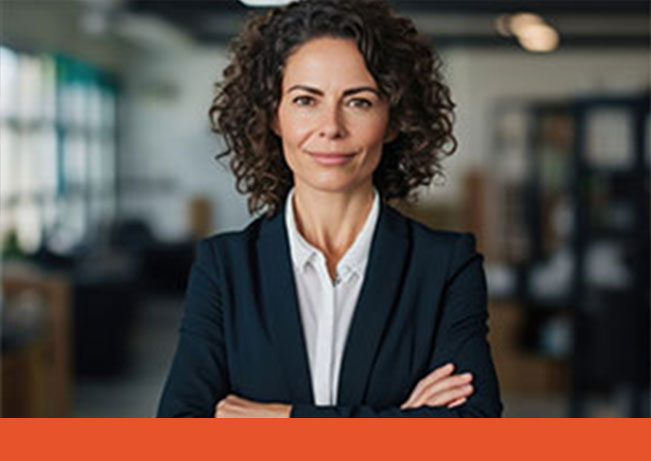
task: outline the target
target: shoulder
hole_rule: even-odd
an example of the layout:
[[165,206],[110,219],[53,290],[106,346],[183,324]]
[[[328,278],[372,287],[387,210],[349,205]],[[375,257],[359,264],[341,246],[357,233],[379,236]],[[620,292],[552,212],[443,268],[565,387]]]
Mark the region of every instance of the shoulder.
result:
[[446,261],[449,270],[453,272],[470,260],[484,257],[476,250],[476,239],[473,233],[441,229],[435,229],[404,215],[394,208],[387,207],[393,218],[403,222],[411,241],[413,255],[420,259],[431,261]]
[[204,238],[199,243],[200,246],[235,246],[245,244],[255,240],[259,234],[260,228],[265,218],[263,217],[259,217],[251,222],[245,227],[239,230],[220,232]]
[[403,221],[414,244],[420,246],[437,248],[438,249],[444,248],[452,251],[456,246],[471,247],[474,249],[476,240],[474,234],[467,232],[456,231],[444,229],[438,229],[432,228],[414,219],[404,215],[398,210],[392,207],[387,206],[388,214],[393,215],[393,219],[398,219]]
[[220,232],[201,239],[196,245],[196,259],[200,260],[205,259],[214,260],[237,260],[244,261],[248,260],[248,254],[254,246],[254,242],[257,240],[262,224],[266,218],[259,217],[240,230]]

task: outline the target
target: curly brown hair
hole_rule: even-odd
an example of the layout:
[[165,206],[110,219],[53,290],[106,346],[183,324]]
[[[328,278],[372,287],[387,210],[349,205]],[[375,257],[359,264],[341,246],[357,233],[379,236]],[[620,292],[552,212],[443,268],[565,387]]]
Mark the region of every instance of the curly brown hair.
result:
[[230,166],[236,178],[236,190],[248,196],[249,213],[264,211],[270,217],[278,211],[293,184],[293,176],[283,156],[281,140],[270,128],[281,98],[283,69],[289,56],[307,41],[324,36],[354,40],[379,88],[381,95],[389,101],[390,111],[389,124],[399,132],[395,139],[384,146],[380,162],[373,174],[373,181],[383,200],[412,198],[418,186],[430,184],[435,177],[443,175],[441,160],[456,151],[457,141],[452,132],[455,104],[451,101],[449,87],[444,83],[440,70],[442,63],[438,55],[417,32],[411,20],[396,16],[385,0],[302,0],[248,18],[241,32],[230,44],[231,61],[223,73],[223,81],[216,83],[217,92],[209,109],[212,131],[224,137],[227,149],[215,156],[219,160],[230,155]]

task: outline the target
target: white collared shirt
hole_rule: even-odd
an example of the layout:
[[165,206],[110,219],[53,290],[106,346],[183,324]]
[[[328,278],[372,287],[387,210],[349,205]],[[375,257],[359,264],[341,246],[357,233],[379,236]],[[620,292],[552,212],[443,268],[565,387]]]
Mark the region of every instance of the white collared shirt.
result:
[[378,219],[380,205],[378,192],[374,187],[374,197],[373,204],[364,225],[351,246],[338,263],[334,285],[329,275],[324,255],[316,248],[307,242],[297,229],[293,204],[294,189],[290,190],[286,200],[285,220],[294,272],[300,313],[305,340],[306,338],[314,399],[316,405],[336,405],[340,368],[347,335],[363,282],[373,235]]

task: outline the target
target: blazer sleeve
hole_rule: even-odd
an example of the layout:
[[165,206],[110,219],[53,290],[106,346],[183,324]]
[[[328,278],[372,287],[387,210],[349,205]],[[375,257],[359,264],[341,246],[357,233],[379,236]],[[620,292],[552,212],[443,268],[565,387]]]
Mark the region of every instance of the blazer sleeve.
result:
[[165,384],[157,413],[158,417],[213,417],[216,403],[227,395],[230,386],[225,352],[222,301],[218,282],[220,275],[217,258],[215,258],[213,244],[206,239],[199,243],[190,274],[185,300],[185,306],[179,334],[179,339],[170,372]]
[[472,372],[474,392],[463,405],[454,408],[422,406],[414,409],[400,410],[399,405],[381,408],[366,405],[334,406],[294,405],[290,417],[433,417],[437,418],[450,417],[500,417],[503,407],[500,398],[498,383],[487,340],[487,294],[485,276],[482,263],[484,258],[475,251],[475,240],[471,234],[461,234],[456,242],[450,262],[446,286],[443,293],[438,328],[429,372],[449,362],[455,363],[455,373]]

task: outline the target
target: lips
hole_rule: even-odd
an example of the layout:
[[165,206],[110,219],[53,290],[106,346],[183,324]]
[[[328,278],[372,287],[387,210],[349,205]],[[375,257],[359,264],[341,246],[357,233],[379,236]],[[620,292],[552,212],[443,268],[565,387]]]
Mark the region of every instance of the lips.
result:
[[319,152],[308,152],[311,157],[318,163],[325,165],[341,165],[346,163],[350,161],[355,155],[355,153],[347,153],[335,152],[331,153]]

